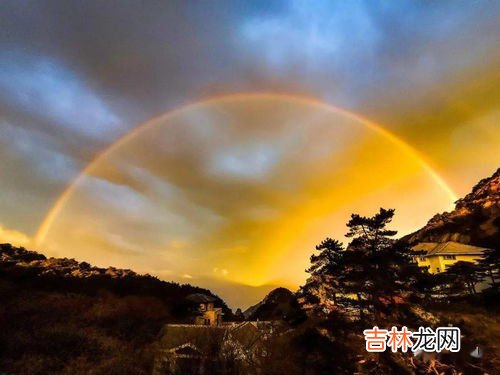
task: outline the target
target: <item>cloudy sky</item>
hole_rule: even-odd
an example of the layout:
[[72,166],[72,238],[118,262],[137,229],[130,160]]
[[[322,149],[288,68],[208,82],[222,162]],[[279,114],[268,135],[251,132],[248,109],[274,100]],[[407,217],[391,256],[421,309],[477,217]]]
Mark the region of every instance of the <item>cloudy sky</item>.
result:
[[[1,1],[0,10],[0,241],[26,245],[51,255],[74,257],[103,266],[111,264],[213,288],[235,306],[252,304],[274,285],[298,286],[303,280],[311,247],[327,234],[341,238],[349,212],[370,213],[381,205],[396,207],[399,213],[395,224],[402,234],[420,227],[436,212],[450,208],[454,194],[461,197],[481,178],[491,174],[500,164],[500,23],[500,4],[492,1],[348,1],[226,1],[222,2],[56,1]],[[66,195],[56,213],[52,208],[66,190]],[[49,224],[40,237],[40,225]],[[129,132],[148,121],[139,131]],[[86,173],[71,185],[86,167]]]

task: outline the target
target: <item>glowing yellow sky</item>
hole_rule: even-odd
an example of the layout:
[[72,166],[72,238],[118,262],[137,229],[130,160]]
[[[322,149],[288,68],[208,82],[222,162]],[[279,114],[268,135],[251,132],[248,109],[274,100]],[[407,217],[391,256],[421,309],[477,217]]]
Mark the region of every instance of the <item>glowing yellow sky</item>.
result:
[[370,214],[380,206],[396,208],[397,215],[394,226],[404,234],[424,224],[436,212],[449,208],[454,199],[453,193],[418,153],[379,126],[357,116],[307,99],[283,95],[253,94],[211,99],[156,118],[132,132],[98,157],[66,191],[39,229],[37,241],[53,255],[66,256],[69,248],[76,258],[99,265],[125,267],[171,279],[201,284],[208,280],[252,286],[275,285],[297,286],[304,281],[308,259],[315,244],[328,235],[342,239],[349,214],[355,212]]

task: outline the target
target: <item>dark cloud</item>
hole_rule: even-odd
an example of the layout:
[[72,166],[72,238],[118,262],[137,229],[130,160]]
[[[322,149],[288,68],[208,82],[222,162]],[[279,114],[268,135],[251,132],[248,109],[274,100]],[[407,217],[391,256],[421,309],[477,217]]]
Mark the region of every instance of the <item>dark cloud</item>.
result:
[[[80,1],[64,2],[52,0],[32,2],[4,1],[0,3],[0,207],[0,225],[32,234],[58,195],[89,161],[109,144],[140,123],[160,113],[209,95],[247,91],[276,91],[310,95],[360,113],[382,124],[422,152],[461,194],[500,161],[493,151],[498,145],[499,74],[500,52],[498,45],[500,4],[492,1],[423,2],[417,1],[380,2],[374,1],[234,1],[194,2]],[[289,134],[287,127],[251,127],[260,118],[250,109],[238,119],[240,128],[217,131],[226,120],[224,113],[192,112],[189,126],[173,131],[170,138],[148,139],[144,146],[125,148],[93,172],[96,180],[120,190],[120,196],[133,202],[129,216],[143,210],[161,225],[173,226],[177,217],[155,219],[158,212],[144,197],[177,197],[169,208],[190,218],[181,237],[210,222],[220,230],[217,238],[230,238],[234,232],[254,231],[260,219],[287,212],[295,202],[309,199],[293,176],[315,168],[315,162],[296,163],[297,156],[321,154],[321,148],[300,142],[304,133]],[[116,223],[133,232],[132,223],[144,233],[140,241],[157,243],[162,234],[152,233],[141,219],[127,221]],[[97,243],[103,238],[115,249],[125,245],[120,239],[94,225],[100,236],[88,240]],[[345,133],[337,138],[354,143]],[[458,148],[464,157],[455,157]],[[312,118],[296,118],[307,123]]]

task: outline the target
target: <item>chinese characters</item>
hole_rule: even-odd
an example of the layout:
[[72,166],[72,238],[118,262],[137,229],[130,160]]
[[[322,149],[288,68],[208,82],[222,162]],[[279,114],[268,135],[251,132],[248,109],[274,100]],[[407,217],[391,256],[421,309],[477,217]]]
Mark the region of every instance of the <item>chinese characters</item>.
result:
[[439,352],[446,350],[452,352],[456,352],[460,351],[460,329],[456,327],[438,327],[435,331],[431,328],[427,327],[420,327],[416,332],[409,331],[407,327],[403,326],[400,330],[393,326],[390,330],[380,329],[376,326],[371,329],[367,329],[363,331],[365,338],[367,352],[384,352],[389,348],[393,353],[399,350],[406,353],[410,348],[412,352],[424,351],[425,352]]

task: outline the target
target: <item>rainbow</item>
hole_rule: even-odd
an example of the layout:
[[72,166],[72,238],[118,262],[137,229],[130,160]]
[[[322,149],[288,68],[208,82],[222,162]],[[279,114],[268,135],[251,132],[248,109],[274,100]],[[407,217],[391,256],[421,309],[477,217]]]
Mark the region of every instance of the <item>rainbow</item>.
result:
[[313,97],[282,93],[237,93],[207,98],[180,107],[154,117],[131,130],[95,156],[79,174],[63,191],[45,216],[38,229],[33,242],[35,246],[42,245],[53,222],[67,201],[84,178],[90,172],[104,159],[114,151],[141,133],[163,120],[167,120],[172,117],[189,111],[199,106],[205,106],[218,103],[242,101],[250,99],[286,99],[317,107],[323,110],[334,112],[364,125],[384,137],[405,152],[419,164],[438,186],[446,192],[452,202],[457,200],[456,194],[419,152],[403,140],[380,125],[360,115],[324,102]]

